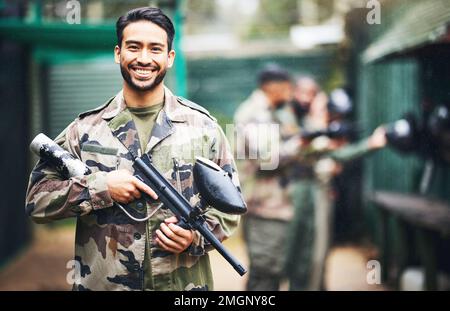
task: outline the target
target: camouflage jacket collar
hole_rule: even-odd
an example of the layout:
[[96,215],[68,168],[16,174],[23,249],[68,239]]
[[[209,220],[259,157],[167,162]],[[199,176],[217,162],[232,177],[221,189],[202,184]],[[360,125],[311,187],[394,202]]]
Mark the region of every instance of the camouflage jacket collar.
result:
[[[108,124],[114,136],[116,136],[134,157],[140,156],[142,153],[139,142],[138,134],[130,112],[128,111],[123,95],[123,91],[120,91],[115,97],[105,110],[102,119],[109,120]],[[167,88],[165,86],[165,99],[163,107],[158,116],[152,130],[148,144],[144,152],[148,153],[151,149],[161,141],[172,134],[174,130],[172,122],[186,122],[185,114],[178,112],[180,109],[180,105],[177,101],[177,97]]]
[[[180,105],[177,100],[177,97],[166,87],[164,87],[165,94],[165,98],[164,105],[162,111],[166,116],[168,120],[175,122],[186,122],[185,114],[179,111]],[[109,120],[114,118],[124,111],[127,108],[123,94],[123,90],[121,90],[113,99],[110,103],[106,108],[103,114],[102,119]]]

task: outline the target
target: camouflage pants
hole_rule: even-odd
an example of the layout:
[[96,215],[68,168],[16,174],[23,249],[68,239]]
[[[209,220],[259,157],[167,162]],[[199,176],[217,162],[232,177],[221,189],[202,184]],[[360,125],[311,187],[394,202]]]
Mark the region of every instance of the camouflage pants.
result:
[[313,180],[301,180],[292,185],[292,190],[291,194],[294,206],[294,216],[288,228],[285,271],[289,278],[290,286],[290,290],[316,290],[323,289],[323,280],[325,261],[330,241],[330,225],[331,211],[327,185],[322,185]]
[[252,216],[247,216],[244,221],[244,232],[250,260],[250,266],[249,279],[247,285],[247,290],[253,291],[258,290],[262,291],[279,290],[280,283],[283,277],[283,270],[285,259],[285,250],[286,230],[288,223],[284,221],[269,219],[265,219]]
[[294,217],[289,225],[287,233],[285,273],[289,276],[290,286],[290,290],[305,290],[308,286],[310,276],[312,261],[314,238],[314,196],[315,184],[311,181],[302,181],[292,185],[292,190],[291,194],[294,205]]

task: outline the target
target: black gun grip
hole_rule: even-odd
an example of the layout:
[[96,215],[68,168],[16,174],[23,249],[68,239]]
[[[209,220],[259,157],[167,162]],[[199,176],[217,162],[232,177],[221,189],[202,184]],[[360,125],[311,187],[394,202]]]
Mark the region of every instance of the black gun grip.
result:
[[179,223],[176,223],[176,225],[184,229],[188,230],[192,229],[190,225],[186,222],[185,223],[184,219],[182,219],[177,222]]

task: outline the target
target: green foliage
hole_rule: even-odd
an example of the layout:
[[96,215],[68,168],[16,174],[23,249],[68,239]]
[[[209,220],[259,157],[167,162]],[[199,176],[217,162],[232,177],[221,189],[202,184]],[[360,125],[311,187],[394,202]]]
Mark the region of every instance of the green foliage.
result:
[[197,32],[202,29],[206,28],[210,23],[212,21],[216,18],[216,5],[215,1],[193,0],[186,0],[186,12],[187,19],[185,23],[185,32],[188,34]]
[[298,12],[297,1],[287,0],[280,0],[276,1],[270,0],[261,0],[259,9],[247,34],[248,38],[266,37],[276,35],[281,35],[288,36],[290,27],[295,24],[298,24]]

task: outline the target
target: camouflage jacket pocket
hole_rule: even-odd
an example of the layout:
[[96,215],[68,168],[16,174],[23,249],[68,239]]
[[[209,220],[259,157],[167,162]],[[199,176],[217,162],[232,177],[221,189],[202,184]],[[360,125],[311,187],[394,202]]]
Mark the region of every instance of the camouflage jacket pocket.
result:
[[98,171],[103,171],[108,172],[117,169],[120,163],[120,158],[118,154],[118,148],[108,147],[103,146],[98,144],[92,144],[86,143],[82,145],[81,152],[81,156],[82,160],[93,172]]

